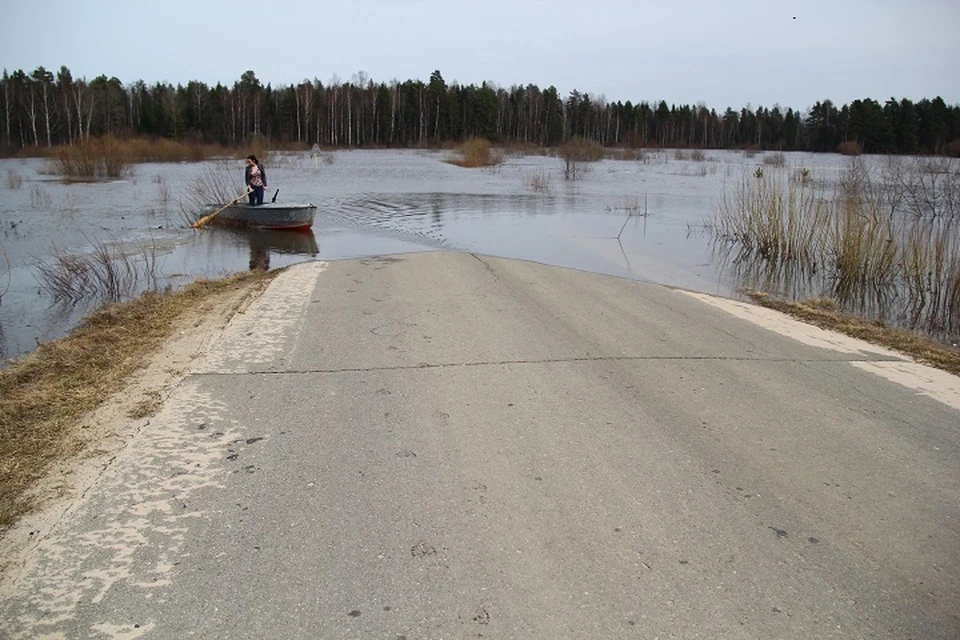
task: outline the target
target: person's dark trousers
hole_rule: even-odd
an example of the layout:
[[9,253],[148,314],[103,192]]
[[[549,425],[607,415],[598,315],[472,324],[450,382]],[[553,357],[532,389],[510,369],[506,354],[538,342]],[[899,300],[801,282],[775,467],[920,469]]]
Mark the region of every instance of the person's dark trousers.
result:
[[249,194],[249,204],[254,206],[263,204],[264,194],[264,187],[260,186],[261,187],[252,187],[252,190]]

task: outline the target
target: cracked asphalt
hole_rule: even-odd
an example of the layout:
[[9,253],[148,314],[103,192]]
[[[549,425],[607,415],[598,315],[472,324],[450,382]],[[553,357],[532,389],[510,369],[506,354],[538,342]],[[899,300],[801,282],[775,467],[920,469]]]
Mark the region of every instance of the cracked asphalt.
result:
[[650,284],[529,263],[460,253],[428,253],[297,266],[280,275],[255,303],[235,318],[130,444],[42,543],[0,602],[0,631],[10,637],[237,638],[958,638],[960,629],[960,409],[906,384],[892,382],[864,367],[901,366],[903,358],[866,345],[820,346],[762,326],[698,296]]

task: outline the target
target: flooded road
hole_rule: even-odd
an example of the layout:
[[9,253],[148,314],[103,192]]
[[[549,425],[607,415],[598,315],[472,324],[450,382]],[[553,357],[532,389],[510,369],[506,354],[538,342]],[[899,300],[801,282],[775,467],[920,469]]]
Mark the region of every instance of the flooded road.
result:
[[[703,161],[675,151],[647,152],[637,159],[588,163],[585,174],[572,181],[564,179],[562,159],[544,156],[508,156],[503,164],[490,169],[463,169],[445,162],[450,153],[405,150],[333,152],[320,159],[304,154],[277,154],[268,160],[269,196],[279,188],[278,202],[311,202],[319,207],[312,234],[241,233],[215,228],[199,232],[188,229],[189,202],[199,180],[210,171],[226,175],[241,189],[241,161],[136,165],[132,175],[120,181],[68,184],[44,172],[43,159],[0,159],[0,359],[24,355],[42,342],[62,336],[103,302],[92,297],[73,303],[57,302],[41,274],[44,266],[55,264],[57,256],[88,255],[103,246],[116,247],[136,272],[123,296],[133,296],[148,288],[178,287],[199,277],[217,277],[258,266],[280,267],[307,260],[330,260],[388,254],[442,250],[471,252],[520,259],[664,284],[724,296],[736,296],[742,282],[714,257],[710,224],[723,191],[763,164],[763,154],[747,155],[737,152],[708,152]],[[787,169],[804,168],[825,182],[834,181],[847,159],[835,155],[785,154]]]

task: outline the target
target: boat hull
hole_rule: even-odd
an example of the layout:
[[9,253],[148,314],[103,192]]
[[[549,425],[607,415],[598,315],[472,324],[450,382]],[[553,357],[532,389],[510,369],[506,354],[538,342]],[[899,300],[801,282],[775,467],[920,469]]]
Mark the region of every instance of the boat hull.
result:
[[276,230],[307,230],[312,227],[316,206],[312,204],[290,204],[266,203],[258,206],[252,206],[248,204],[236,204],[229,206],[212,219],[212,224],[244,228]]

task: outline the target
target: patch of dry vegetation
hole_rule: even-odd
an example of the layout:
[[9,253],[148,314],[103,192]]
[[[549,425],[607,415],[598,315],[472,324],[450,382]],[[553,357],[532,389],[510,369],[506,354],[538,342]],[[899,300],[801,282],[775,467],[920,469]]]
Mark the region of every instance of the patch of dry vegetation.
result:
[[713,227],[740,267],[752,263],[760,264],[767,280],[784,284],[804,272],[812,285],[831,294],[847,308],[859,307],[871,315],[890,307],[904,312],[903,325],[948,338],[960,335],[960,232],[958,213],[960,171],[938,166],[932,173],[926,165],[907,166],[889,162],[884,170],[888,175],[878,182],[857,157],[853,158],[834,195],[810,184],[806,176],[787,180],[784,173],[771,170],[766,177],[759,168],[753,178],[746,176],[720,203]]
[[482,138],[472,138],[459,146],[456,150],[456,156],[448,160],[449,163],[466,168],[474,168],[492,166],[497,166],[503,162],[503,152],[493,149],[489,141]]
[[[111,394],[121,389],[130,375],[142,367],[172,334],[179,321],[200,304],[241,287],[248,287],[251,294],[266,285],[275,272],[266,274],[257,272],[214,281],[198,281],[179,291],[167,294],[149,293],[129,302],[109,305],[96,313],[64,339],[43,344],[33,353],[0,372],[0,530],[7,529],[34,504],[28,491],[34,482],[43,476],[51,463],[77,453],[82,447],[75,431],[81,419],[96,408]],[[137,408],[136,415],[149,415],[157,407],[146,402]]]
[[[134,164],[148,162],[198,162],[216,157],[237,155],[221,146],[158,138],[154,139],[135,138],[123,139],[109,135],[98,138],[91,138],[52,149],[46,171],[51,174],[77,180],[93,180],[121,177],[130,173]],[[255,139],[252,144],[265,157],[264,143]]]
[[861,318],[837,313],[829,302],[825,305],[821,300],[799,301],[788,301],[775,298],[761,292],[751,292],[750,297],[762,306],[782,312],[821,328],[835,331],[904,353],[920,361],[953,374],[960,376],[960,350],[924,338],[912,332],[887,327],[880,323],[866,321]]
[[568,180],[575,180],[589,172],[588,163],[598,162],[606,157],[606,151],[603,146],[594,141],[579,136],[573,138],[558,149],[558,153],[564,161],[564,178]]
[[839,144],[837,148],[837,152],[843,155],[850,156],[858,156],[862,154],[862,146],[856,141],[850,139]]

